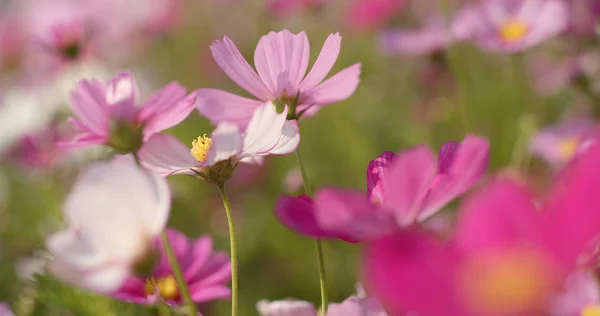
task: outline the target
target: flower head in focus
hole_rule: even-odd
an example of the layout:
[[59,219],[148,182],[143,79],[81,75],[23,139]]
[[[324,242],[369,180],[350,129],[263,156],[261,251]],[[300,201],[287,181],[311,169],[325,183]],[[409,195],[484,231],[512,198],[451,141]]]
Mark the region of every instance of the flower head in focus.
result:
[[[180,266],[186,283],[189,289],[192,300],[197,303],[205,302],[216,299],[226,299],[230,297],[231,291],[225,284],[231,279],[231,264],[226,254],[219,252],[213,252],[211,237],[203,236],[191,241],[182,233],[173,229],[166,230],[170,242],[173,246],[175,255]],[[149,275],[132,275],[128,277],[119,290],[110,295],[120,300],[142,304],[153,304],[163,301],[169,304],[182,305],[182,297],[160,239],[156,239],[155,248],[159,255],[157,263]]]
[[442,209],[445,205],[470,189],[483,175],[487,167],[489,146],[485,139],[474,136],[467,136],[462,143],[450,142],[442,146],[437,161],[429,148],[421,146],[401,152],[397,155],[390,152],[385,152],[370,163],[367,169],[367,194],[353,190],[328,188],[322,189],[316,193],[314,203],[302,197],[295,199],[287,197],[280,198],[276,211],[278,218],[287,226],[303,234],[315,237],[336,237],[351,241],[362,241],[377,238],[414,224],[424,222]]
[[52,235],[47,240],[47,248],[54,257],[50,269],[58,278],[75,285],[101,293],[111,293],[119,289],[125,280],[138,265],[146,260],[152,249],[152,243],[163,230],[169,217],[170,207],[170,192],[166,180],[159,175],[142,170],[132,161],[124,159],[116,159],[109,162],[97,162],[84,171],[79,177],[64,204],[64,216],[68,227]]
[[463,15],[463,19],[468,20],[467,24],[471,30],[471,37],[482,47],[487,50],[511,53],[515,53],[523,51],[563,32],[568,26],[569,12],[566,3],[561,0],[492,0],[482,2],[468,14]]
[[600,146],[593,145],[588,151],[574,160],[558,178],[546,201],[538,201],[529,189],[513,180],[497,179],[466,203],[459,214],[455,235],[449,242],[416,229],[406,230],[368,243],[364,257],[365,283],[391,313],[412,312],[425,315],[544,315],[552,298],[561,290],[568,275],[580,269],[597,263],[590,255],[596,247],[600,215],[597,211],[600,206],[597,191],[600,184],[600,169],[597,162],[600,157]]
[[298,125],[296,121],[287,121],[287,108],[278,114],[275,107],[270,101],[256,108],[246,129],[242,132],[235,123],[225,122],[219,123],[209,138],[206,134],[192,141],[191,149],[172,136],[159,134],[152,136],[139,152],[139,157],[143,165],[164,175],[181,174],[198,175],[217,183],[223,183],[230,178],[236,165],[240,162],[253,163],[260,163],[265,155],[283,155],[288,154],[296,150],[300,140]]
[[139,91],[135,80],[129,72],[121,72],[114,78],[104,83],[98,80],[80,80],[70,96],[72,109],[75,116],[71,120],[72,125],[79,132],[71,141],[59,143],[67,147],[81,147],[93,145],[108,145],[120,153],[136,152],[150,136],[180,123],[191,113],[196,97],[192,95],[186,96],[186,90],[176,82],[171,83],[148,98],[145,102],[141,103],[139,99]]
[[279,112],[285,104],[289,107],[288,118],[296,119],[303,115],[313,114],[322,106],[344,100],[353,94],[359,82],[360,64],[355,64],[341,71],[323,82],[333,66],[339,54],[341,43],[341,37],[338,33],[329,35],[312,69],[306,75],[310,54],[310,49],[308,39],[305,33],[294,34],[286,30],[278,32],[271,32],[260,39],[254,55],[256,71],[246,62],[233,42],[227,36],[221,41],[216,41],[211,47],[214,59],[223,71],[242,88],[252,94],[256,99],[249,99],[216,89],[201,89],[196,91],[198,98],[197,106],[200,113],[216,124],[223,121],[236,123],[242,130],[248,124],[255,109],[266,102],[271,102],[278,107]]

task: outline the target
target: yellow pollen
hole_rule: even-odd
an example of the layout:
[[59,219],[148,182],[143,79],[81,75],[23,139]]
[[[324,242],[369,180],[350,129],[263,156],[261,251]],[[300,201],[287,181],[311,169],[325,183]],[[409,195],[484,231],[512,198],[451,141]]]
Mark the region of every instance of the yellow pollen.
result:
[[515,20],[509,20],[502,26],[499,31],[501,38],[507,41],[513,41],[518,40],[522,38],[527,34],[528,30],[527,25],[521,21]]
[[192,142],[192,147],[190,151],[192,155],[196,160],[200,162],[204,162],[206,160],[206,156],[209,149],[212,144],[212,142],[211,138],[206,136],[206,134],[202,135],[204,136],[200,136]]
[[501,253],[472,258],[465,267],[464,274],[462,279],[461,288],[468,304],[474,312],[485,314],[492,311],[510,313],[530,308],[536,306],[544,299],[551,282],[550,278],[551,274],[544,260],[538,255],[530,251],[512,250]]
[[153,277],[146,280],[145,287],[145,291],[146,295],[154,295],[157,290],[162,298],[166,300],[177,300],[179,297],[179,293],[176,281],[173,276],[167,276],[165,277],[161,277],[157,280]]
[[581,316],[600,316],[600,306],[596,305],[588,305],[584,307],[583,307],[581,311]]
[[570,159],[574,155],[578,148],[580,144],[579,138],[575,137],[569,137],[560,141],[558,145],[561,158],[565,160],[565,161]]

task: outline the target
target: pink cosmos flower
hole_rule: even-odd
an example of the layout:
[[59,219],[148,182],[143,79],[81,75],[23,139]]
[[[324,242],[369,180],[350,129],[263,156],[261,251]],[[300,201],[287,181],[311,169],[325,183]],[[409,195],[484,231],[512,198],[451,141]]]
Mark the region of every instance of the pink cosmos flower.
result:
[[380,46],[383,52],[390,54],[396,53],[412,55],[417,55],[430,54],[445,49],[450,43],[452,39],[451,35],[447,29],[446,24],[442,16],[433,16],[428,19],[422,28],[414,30],[400,29],[391,29],[383,30],[379,37]]
[[279,219],[287,226],[303,234],[315,237],[335,237],[353,241],[362,241],[380,237],[416,223],[420,223],[432,217],[448,203],[464,193],[480,179],[486,170],[488,158],[488,144],[485,139],[474,136],[467,136],[461,144],[450,142],[442,146],[437,163],[432,152],[429,148],[422,146],[404,151],[396,155],[390,152],[385,152],[370,163],[367,169],[367,195],[359,191],[342,189],[325,188],[316,193],[314,207],[310,207],[306,196],[296,199],[282,198],[278,204],[276,212]]
[[192,94],[186,97],[186,89],[174,81],[148,98],[145,103],[140,103],[138,87],[132,75],[127,72],[121,72],[112,79],[104,83],[97,80],[80,80],[70,96],[72,109],[75,117],[70,121],[79,132],[70,142],[62,142],[62,146],[73,147],[79,147],[104,144],[112,147],[121,152],[132,152],[136,150],[153,135],[178,124],[186,118],[193,109],[195,98]]
[[223,71],[241,87],[252,94],[257,99],[249,99],[216,89],[201,89],[196,91],[198,98],[197,106],[200,113],[216,124],[223,121],[234,122],[242,129],[247,125],[255,109],[266,102],[272,102],[290,106],[290,116],[295,118],[305,111],[305,115],[313,114],[322,106],[345,100],[353,94],[358,84],[361,65],[358,63],[346,68],[323,82],[323,80],[333,66],[339,54],[341,43],[341,37],[338,33],[329,35],[311,71],[305,76],[308,65],[310,52],[308,39],[305,33],[293,34],[286,30],[278,32],[272,32],[260,39],[254,55],[257,72],[246,62],[233,42],[227,36],[221,41],[216,41],[211,47],[214,59]]
[[0,303],[0,316],[13,316],[15,315],[12,311],[9,305],[5,303]]
[[51,271],[59,278],[69,283],[101,293],[111,293],[119,289],[127,277],[139,262],[145,260],[152,247],[151,243],[163,230],[169,217],[170,205],[170,194],[167,182],[163,177],[140,169],[133,161],[118,159],[108,162],[97,162],[87,169],[80,175],[66,200],[64,208],[64,216],[67,223],[67,228],[52,235],[47,239],[47,248],[55,259],[51,263]]
[[[330,304],[326,316],[387,316],[380,303],[375,298],[360,298],[352,296],[340,303]],[[264,300],[257,302],[257,309],[260,316],[317,316],[317,311],[312,304],[304,301],[296,300],[284,300],[271,302]]]
[[55,146],[55,142],[59,139],[60,135],[56,124],[51,124],[49,127],[42,131],[30,134],[23,137],[21,139],[8,153],[8,158],[29,169],[50,169],[65,156],[66,152],[62,149]]
[[407,0],[355,0],[350,2],[349,9],[346,15],[346,23],[350,29],[357,30],[365,30],[377,28],[388,23],[406,6]]
[[593,145],[588,152],[577,158],[557,180],[548,200],[539,203],[528,189],[512,180],[502,179],[494,181],[467,203],[460,214],[454,238],[449,242],[416,230],[407,230],[377,240],[368,244],[364,256],[366,286],[378,297],[389,312],[395,315],[411,311],[423,315],[467,316],[472,315],[543,315],[549,299],[560,289],[568,274],[590,260],[588,255],[595,247],[594,242],[600,230],[600,200],[597,193],[600,182],[600,146]]
[[307,9],[316,8],[320,6],[325,4],[327,0],[269,0],[268,5],[268,11],[272,14],[278,16],[284,16],[303,11]]
[[556,167],[560,167],[570,161],[574,156],[588,148],[590,144],[594,143],[599,135],[598,130],[592,122],[586,119],[575,119],[556,126],[551,126],[544,129],[537,133],[530,141],[530,149],[533,154],[545,160],[549,163]]
[[[197,303],[205,302],[216,299],[226,299],[230,297],[231,291],[225,284],[231,280],[231,265],[227,255],[221,252],[213,253],[211,237],[203,236],[191,241],[182,233],[173,229],[167,229],[167,235],[182,271],[186,283],[189,289],[192,300]],[[111,295],[117,299],[140,304],[152,304],[163,301],[169,304],[181,305],[183,301],[163,247],[160,238],[155,241],[155,248],[159,255],[157,264],[150,275],[144,277],[136,275],[129,276],[119,290]]]
[[231,161],[235,166],[238,162],[259,163],[264,155],[283,155],[288,154],[296,150],[300,140],[298,125],[296,121],[287,121],[287,108],[278,114],[273,103],[267,102],[256,109],[245,131],[241,132],[237,125],[229,122],[221,122],[215,129],[210,137],[204,135],[193,141],[191,149],[172,136],[159,134],[152,136],[139,152],[139,157],[143,165],[166,176],[176,174],[185,174],[194,175],[222,161]]
[[570,316],[591,315],[600,312],[600,289],[594,273],[585,270],[581,270],[572,273],[566,280],[564,289],[558,295],[551,299],[548,314],[552,316]]
[[568,25],[568,8],[564,1],[560,0],[491,0],[482,2],[478,7],[473,7],[472,14],[463,15],[463,19],[469,19],[472,38],[483,48],[487,50],[511,53],[521,52],[557,35],[565,30]]

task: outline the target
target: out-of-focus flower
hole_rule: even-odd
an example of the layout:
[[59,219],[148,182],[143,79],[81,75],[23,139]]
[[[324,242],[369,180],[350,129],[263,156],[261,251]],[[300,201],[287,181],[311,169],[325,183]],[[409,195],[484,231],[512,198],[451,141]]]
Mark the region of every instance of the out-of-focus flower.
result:
[[254,55],[256,71],[246,62],[233,42],[227,36],[221,41],[216,41],[211,47],[214,59],[223,71],[241,87],[252,94],[257,99],[249,99],[216,89],[201,89],[196,91],[198,98],[197,106],[200,113],[216,124],[223,121],[235,122],[242,130],[247,125],[255,109],[266,102],[272,102],[276,105],[289,105],[289,118],[298,118],[301,114],[308,115],[313,114],[322,106],[344,100],[353,94],[358,84],[361,65],[358,63],[346,68],[323,82],[323,80],[333,66],[339,54],[341,43],[341,37],[338,33],[329,35],[311,71],[305,76],[308,65],[310,52],[308,39],[305,33],[293,34],[286,30],[278,32],[272,32],[260,39]]
[[12,311],[9,305],[5,303],[0,303],[0,316],[15,316],[15,315]]
[[[326,316],[387,316],[380,303],[375,298],[366,298],[350,297],[340,303],[336,303],[330,304]],[[262,300],[257,303],[257,309],[260,316],[317,316],[317,311],[311,303],[298,300],[283,300],[270,302],[265,300]]]
[[520,52],[551,38],[567,29],[569,11],[565,2],[561,0],[491,0],[482,2],[478,7],[474,7],[470,14],[466,14],[462,17],[471,21],[465,25],[470,25],[471,37],[483,48],[487,50],[510,53]]
[[356,30],[364,30],[373,29],[384,25],[388,23],[405,7],[407,0],[355,0],[350,2],[347,14],[346,15],[346,23],[349,29]]
[[[189,289],[192,300],[197,303],[205,302],[216,299],[225,299],[230,297],[232,291],[223,284],[231,280],[231,264],[226,254],[219,252],[213,252],[211,237],[203,236],[191,241],[182,233],[173,229],[167,229],[167,235],[172,246],[177,260],[182,270],[184,279]],[[135,275],[129,276],[119,290],[111,295],[117,299],[140,304],[152,304],[163,301],[169,304],[181,305],[183,301],[161,241],[157,239],[155,243],[155,250],[159,255],[159,260],[149,276],[141,276]]]
[[583,316],[596,314],[600,312],[600,289],[595,276],[591,271],[582,270],[574,272],[567,277],[563,291],[551,300],[548,313],[553,316]]
[[530,149],[533,154],[545,160],[556,167],[559,167],[570,161],[575,155],[583,151],[596,141],[597,137],[600,136],[596,127],[591,121],[584,119],[578,119],[559,124],[561,125],[547,127],[536,134],[530,141]]
[[583,56],[575,56],[564,58],[560,60],[553,60],[545,56],[533,56],[530,65],[529,70],[533,79],[534,87],[539,94],[546,96],[550,96],[558,93],[562,91],[575,79],[583,73],[582,66],[583,60]]
[[18,164],[28,168],[39,169],[48,169],[53,167],[65,154],[65,150],[59,148],[54,144],[60,139],[60,135],[57,126],[50,124],[50,126],[45,130],[28,135],[22,138],[8,153],[8,158]]
[[81,174],[67,198],[64,207],[64,214],[68,227],[64,230],[51,235],[47,241],[47,247],[54,258],[50,265],[50,270],[59,278],[69,283],[101,293],[110,293],[118,290],[137,265],[146,260],[155,239],[163,230],[169,217],[170,205],[170,194],[167,182],[163,177],[140,169],[132,160],[117,159],[112,161],[95,163]]
[[397,314],[410,311],[423,315],[542,315],[547,307],[548,301],[559,289],[569,274],[582,264],[591,263],[589,254],[596,248],[594,244],[600,227],[600,200],[597,193],[600,182],[600,146],[593,145],[588,152],[575,159],[557,180],[555,188],[548,194],[549,200],[539,203],[528,189],[513,180],[501,179],[495,181],[468,202],[460,213],[454,238],[448,242],[416,230],[405,230],[392,236],[385,237],[368,244],[364,255],[365,283],[381,301],[390,313]]
[[[297,121],[286,121],[287,107],[279,115],[272,103],[267,102],[256,109],[245,131],[241,132],[237,125],[229,122],[221,122],[215,129],[210,137],[204,135],[193,141],[191,150],[177,139],[168,135],[158,134],[152,137],[139,151],[139,156],[143,165],[164,175],[183,174],[193,175],[209,173],[218,163],[226,162],[226,169],[230,169],[229,166],[235,166],[238,162],[259,163],[264,155],[286,155],[297,149],[300,139]],[[228,174],[224,181],[232,175]]]
[[328,188],[320,190],[315,197],[315,216],[321,229],[358,240],[366,240],[377,238],[413,224],[425,221],[442,209],[445,205],[471,188],[483,175],[487,167],[489,146],[485,139],[468,135],[461,144],[450,142],[442,146],[437,163],[434,155],[429,148],[422,146],[407,150],[395,155],[387,151],[370,163],[367,172],[368,196],[361,192]]
[[17,275],[21,280],[29,282],[34,281],[37,274],[41,274],[45,272],[46,267],[46,263],[51,259],[48,253],[44,251],[37,251],[30,256],[24,257],[19,259],[17,263],[15,268]]
[[570,13],[569,26],[568,30],[571,35],[590,36],[597,36],[595,30],[600,21],[600,3],[596,0],[569,0],[565,1],[569,5]]
[[430,54],[445,49],[452,39],[451,35],[447,29],[445,22],[442,16],[432,16],[425,24],[422,28],[414,30],[400,29],[387,29],[382,31],[379,37],[380,46],[383,51],[390,54],[396,53],[412,55],[417,55]]
[[132,75],[127,72],[121,72],[115,77],[105,83],[98,80],[81,80],[70,96],[72,109],[75,115],[71,122],[75,129],[79,130],[79,134],[67,142],[61,142],[61,145],[68,147],[81,147],[101,144],[110,146],[120,153],[134,152],[140,148],[144,142],[157,133],[178,124],[186,118],[193,109],[195,98],[194,94],[186,97],[186,89],[174,81],[155,93],[143,103],[139,103],[139,93],[137,85]]
[[294,168],[289,171],[285,176],[282,182],[281,186],[283,191],[289,194],[293,194],[301,189],[303,185],[303,181],[300,169],[296,168]]
[[267,5],[270,13],[277,16],[284,16],[314,8],[317,8],[325,4],[328,0],[269,0]]

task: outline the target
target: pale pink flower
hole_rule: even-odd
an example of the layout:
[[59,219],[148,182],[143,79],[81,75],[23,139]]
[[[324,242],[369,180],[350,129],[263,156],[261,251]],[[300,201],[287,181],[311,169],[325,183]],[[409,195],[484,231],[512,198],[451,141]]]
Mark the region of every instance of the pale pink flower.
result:
[[163,177],[140,169],[132,160],[118,159],[108,162],[97,162],[83,172],[77,180],[64,205],[64,216],[67,223],[67,228],[51,235],[47,240],[47,247],[54,259],[51,263],[51,271],[60,279],[72,284],[101,293],[110,293],[120,288],[122,284],[138,263],[147,259],[153,241],[163,230],[169,217],[171,197],[167,182]]
[[8,304],[4,303],[0,303],[0,316],[13,316],[15,315]]
[[401,29],[388,29],[381,32],[379,39],[381,49],[386,53],[398,53],[412,55],[418,55],[429,54],[446,49],[452,40],[452,38],[446,26],[442,16],[434,16],[428,19],[422,28],[413,30]]
[[[329,307],[326,316],[387,316],[380,303],[375,298],[360,298],[352,296],[340,303],[329,304]],[[257,303],[257,309],[260,316],[317,316],[317,311],[311,303],[305,301],[289,299],[291,300],[270,301],[262,300]]]
[[317,8],[325,4],[329,0],[268,0],[268,9],[271,14],[278,16],[283,16],[301,12],[308,9]]
[[[173,229],[167,229],[166,232],[172,247],[193,301],[199,303],[210,301],[216,299],[228,299],[232,292],[225,284],[231,280],[231,264],[226,254],[221,252],[213,252],[212,245],[212,239],[208,236],[202,236],[194,240],[190,239],[182,233]],[[183,305],[183,300],[160,238],[155,241],[155,251],[158,255],[158,261],[155,265],[150,275],[146,276],[133,275],[129,276],[119,290],[110,295],[120,300],[142,304],[154,304],[163,300],[166,304]]]
[[73,112],[75,116],[71,121],[73,125],[80,132],[69,142],[63,142],[62,145],[70,147],[79,147],[104,144],[112,147],[121,152],[131,152],[136,150],[153,135],[178,124],[186,118],[192,110],[195,99],[193,95],[186,96],[186,89],[176,82],[172,82],[162,89],[156,92],[143,103],[139,102],[139,91],[135,80],[129,72],[121,72],[114,78],[104,83],[98,80],[81,80],[71,94],[70,99]]
[[555,167],[560,167],[567,163],[574,157],[584,151],[591,144],[595,142],[600,135],[598,128],[588,119],[582,118],[580,119],[574,119],[567,121],[555,126],[550,126],[543,129],[533,136],[530,142],[530,149],[533,154],[545,160]]
[[563,291],[551,299],[548,314],[554,316],[567,316],[594,315],[600,312],[600,289],[593,271],[580,270],[572,273],[567,277]]
[[256,71],[245,61],[235,44],[227,36],[221,41],[216,41],[211,47],[214,59],[227,75],[241,87],[253,95],[255,99],[249,99],[216,89],[201,89],[196,91],[198,98],[197,107],[201,114],[205,116],[215,124],[224,121],[235,122],[241,129],[247,125],[255,109],[265,102],[272,102],[290,106],[290,116],[295,118],[306,110],[305,115],[313,114],[322,106],[345,100],[353,94],[359,82],[360,62],[348,67],[324,81],[323,80],[332,68],[339,54],[341,43],[341,37],[338,33],[329,35],[311,71],[305,76],[309,61],[310,49],[308,39],[305,33],[293,34],[286,30],[278,32],[272,32],[260,39],[254,55]]
[[271,102],[267,102],[256,109],[245,131],[241,132],[237,125],[229,122],[219,123],[210,137],[202,136],[193,142],[191,149],[172,136],[160,134],[151,137],[139,152],[139,157],[143,165],[164,175],[181,174],[195,175],[203,170],[223,161],[230,161],[234,164],[241,162],[258,163],[265,155],[282,155],[290,153],[297,149],[300,139],[299,131],[297,122],[286,120],[287,114],[287,107],[281,114],[277,113],[275,107]]

